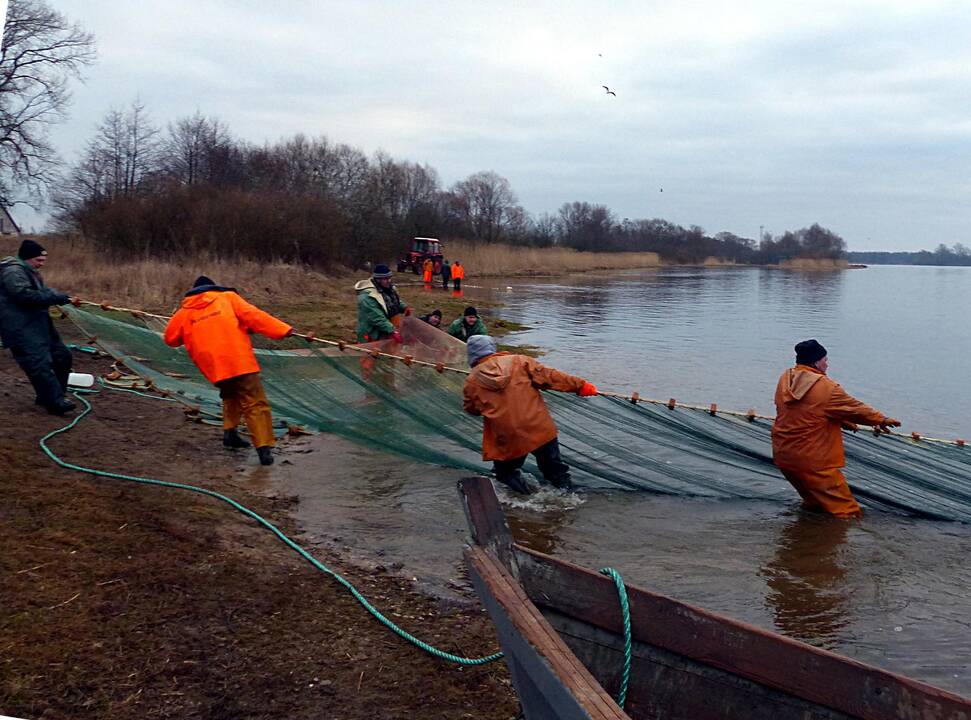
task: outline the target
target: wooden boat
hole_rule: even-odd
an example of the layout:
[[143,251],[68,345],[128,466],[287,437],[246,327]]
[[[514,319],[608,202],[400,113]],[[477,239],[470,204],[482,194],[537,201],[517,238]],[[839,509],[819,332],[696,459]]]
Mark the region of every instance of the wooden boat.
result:
[[607,720],[661,718],[668,720],[779,720],[820,718],[971,720],[971,700],[918,681],[868,665],[633,586],[628,586],[633,642],[633,660],[624,710],[615,702],[623,667],[622,617],[615,582],[599,573],[514,544],[489,478],[464,478],[459,485],[474,544],[464,552],[471,578],[495,626],[526,720]]

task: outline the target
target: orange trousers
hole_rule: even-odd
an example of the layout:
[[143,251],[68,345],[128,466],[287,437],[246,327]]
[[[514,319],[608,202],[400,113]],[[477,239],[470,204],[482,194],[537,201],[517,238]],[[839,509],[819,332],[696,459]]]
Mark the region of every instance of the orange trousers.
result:
[[432,279],[433,275],[431,270],[426,270],[423,274],[423,279],[424,283],[432,283]]
[[862,515],[862,511],[839,468],[829,468],[821,470],[801,470],[781,469],[784,476],[802,497],[804,507],[811,510],[822,511],[838,517],[857,517]]
[[224,380],[217,383],[222,401],[223,427],[226,430],[237,428],[240,422],[244,418],[254,446],[258,448],[275,446],[275,437],[273,431],[271,409],[264,392],[259,373],[249,373]]

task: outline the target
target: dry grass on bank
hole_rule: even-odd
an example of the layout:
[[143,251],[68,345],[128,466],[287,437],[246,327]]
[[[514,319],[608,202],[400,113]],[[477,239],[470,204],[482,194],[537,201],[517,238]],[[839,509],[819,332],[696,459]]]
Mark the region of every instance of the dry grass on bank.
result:
[[[182,262],[158,260],[112,260],[111,256],[99,252],[83,239],[47,236],[39,239],[51,255],[42,273],[48,285],[85,299],[135,307],[152,312],[168,313],[174,310],[197,276],[204,274],[223,285],[246,288],[246,297],[258,304],[292,299],[335,299],[338,294],[347,293],[352,285],[347,276],[339,278],[322,274],[304,267],[280,263],[266,264],[249,261],[232,262],[199,256],[188,257]],[[15,255],[20,239],[4,238],[0,239],[0,256]]]
[[[205,274],[221,285],[238,288],[247,300],[292,324],[301,332],[312,331],[322,337],[356,341],[356,295],[353,288],[355,282],[368,276],[365,270],[329,275],[302,266],[283,263],[261,263],[245,260],[233,262],[198,256],[187,257],[178,262],[153,259],[139,260],[117,260],[96,250],[85,239],[46,236],[37,238],[50,253],[42,275],[49,286],[83,299],[164,314],[173,313],[197,276]],[[439,307],[447,323],[458,316],[471,299],[438,290],[423,292],[408,284],[415,279],[409,273],[399,276],[401,294],[419,316]],[[0,257],[15,254],[21,238],[0,237]],[[517,328],[514,323],[503,323],[487,319],[494,335],[499,336]],[[495,304],[477,296],[474,302],[481,309],[487,309]]]
[[507,276],[555,275],[588,271],[656,267],[662,265],[658,253],[648,252],[613,253],[579,252],[569,248],[530,248],[498,244],[486,245],[455,241],[444,243],[445,257],[451,261],[460,260],[470,278],[486,276]]

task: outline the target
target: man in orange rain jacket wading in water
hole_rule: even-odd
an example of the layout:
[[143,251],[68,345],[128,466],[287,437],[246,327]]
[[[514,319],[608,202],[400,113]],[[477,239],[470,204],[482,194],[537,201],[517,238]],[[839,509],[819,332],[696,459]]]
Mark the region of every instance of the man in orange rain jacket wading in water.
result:
[[828,360],[825,348],[815,338],[796,344],[796,365],[783,373],[778,383],[775,398],[777,414],[772,430],[773,460],[800,495],[807,509],[820,510],[835,516],[852,517],[861,515],[861,508],[853,496],[840,469],[845,466],[842,428],[856,430],[855,423],[875,426],[887,432],[889,427],[898,427],[901,423],[864,404],[847,394],[842,387],[827,376]]
[[243,300],[233,289],[219,286],[206,276],[200,276],[186,294],[179,310],[169,321],[164,334],[165,343],[173,347],[185,345],[190,357],[206,378],[219,388],[223,407],[223,445],[230,448],[247,448],[251,444],[239,436],[237,430],[241,417],[245,419],[262,465],[273,464],[272,449],[275,445],[271,411],[260,380],[260,368],[256,360],[248,333],[256,332],[273,339],[281,339],[293,333],[292,327]]
[[584,397],[597,395],[596,387],[583,379],[544,366],[532,358],[522,355],[499,352],[494,339],[486,335],[474,335],[468,339],[467,350],[471,372],[464,385],[464,408],[467,413],[483,416],[483,460],[493,460],[496,479],[519,493],[528,494],[532,491],[520,472],[528,454],[533,454],[545,480],[556,487],[571,488],[569,467],[560,457],[556,427],[539,391],[545,389],[576,393]]

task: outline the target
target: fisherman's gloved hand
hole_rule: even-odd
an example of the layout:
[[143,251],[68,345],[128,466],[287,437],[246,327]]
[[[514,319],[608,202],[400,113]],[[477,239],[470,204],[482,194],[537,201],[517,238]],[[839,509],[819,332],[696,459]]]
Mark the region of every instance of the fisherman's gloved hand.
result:
[[396,343],[403,344],[403,338],[398,330],[394,330],[391,334],[391,337]]
[[584,397],[589,397],[598,395],[598,391],[596,386],[589,382],[585,382],[584,384],[578,393],[579,396]]
[[884,417],[879,426],[880,430],[886,433],[889,433],[889,427],[901,427],[901,422],[893,418],[888,417]]
[[410,316],[412,313],[412,308],[410,307],[406,307],[403,311],[403,315],[406,316]]
[[842,429],[854,432],[858,432],[859,426],[855,423],[853,423],[848,421],[844,421],[841,425]]
[[71,303],[71,298],[69,295],[62,293],[55,293],[55,304],[59,306],[69,304]]

